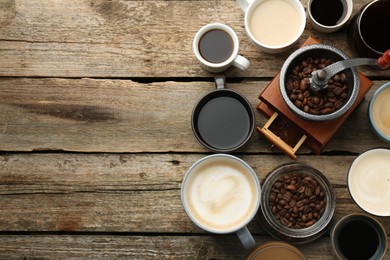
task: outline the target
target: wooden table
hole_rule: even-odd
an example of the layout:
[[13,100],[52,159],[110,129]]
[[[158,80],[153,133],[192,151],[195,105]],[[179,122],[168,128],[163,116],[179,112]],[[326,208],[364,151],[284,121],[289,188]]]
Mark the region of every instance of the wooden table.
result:
[[[304,33],[292,50],[278,55],[265,54],[254,47],[246,36],[244,28],[244,15],[234,0],[175,1],[167,0],[123,1],[85,0],[0,0],[0,258],[95,259],[201,258],[214,259],[243,259],[247,253],[235,235],[212,235],[197,228],[187,217],[181,205],[180,196],[181,181],[188,168],[197,160],[213,152],[199,144],[193,135],[190,122],[192,108],[200,96],[214,88],[213,75],[200,67],[192,52],[192,39],[198,29],[205,24],[213,22],[226,23],[237,32],[240,42],[240,53],[251,61],[250,71],[230,69],[223,74],[227,77],[228,87],[244,94],[255,108],[259,102],[258,95],[278,72],[289,54],[311,36],[351,54],[346,42],[346,29],[332,34],[318,33],[308,23]],[[347,190],[346,177],[349,166],[358,154],[375,147],[390,147],[372,133],[367,117],[367,105],[373,92],[390,79],[390,71],[374,71],[362,67],[361,71],[374,82],[374,86],[320,155],[316,155],[306,148],[299,149],[297,161],[307,163],[321,170],[333,184],[337,198],[336,220],[349,213],[362,212],[353,202]],[[261,180],[271,170],[281,164],[293,160],[277,150],[269,151],[270,143],[261,135],[254,133],[248,144],[233,154],[251,164]],[[310,259],[333,259],[328,235],[326,235],[312,243],[297,246]],[[258,243],[273,240],[254,219],[249,227]],[[256,126],[263,126],[267,120],[260,112],[256,112]],[[353,7],[355,13],[370,0],[356,0]],[[390,218],[379,218],[387,230],[390,235]]]

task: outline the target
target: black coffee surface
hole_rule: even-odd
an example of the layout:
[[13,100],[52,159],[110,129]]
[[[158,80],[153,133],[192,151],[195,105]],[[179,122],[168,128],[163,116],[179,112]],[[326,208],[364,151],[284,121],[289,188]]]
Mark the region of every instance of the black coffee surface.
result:
[[221,97],[217,97],[207,102],[201,109],[198,117],[197,128],[202,139],[211,146],[218,149],[231,149],[242,143],[248,135],[250,130],[250,118],[246,109],[241,102],[231,97],[223,96]]
[[311,11],[312,15],[317,22],[323,25],[329,26],[333,26],[341,22],[345,18],[347,8],[345,0],[314,0],[311,5]]
[[344,225],[339,234],[339,247],[344,256],[348,259],[368,259],[374,255],[379,245],[379,239],[378,235],[373,227],[369,224],[363,221],[359,220],[354,220]]
[[383,53],[390,48],[390,38],[389,34],[390,24],[390,16],[389,18],[390,10],[390,1],[382,1],[374,4],[367,9],[362,16],[361,21],[361,33],[364,40],[370,47],[379,52]]
[[207,32],[203,35],[199,42],[199,50],[202,57],[209,62],[214,63],[221,63],[225,61],[232,55],[233,49],[233,40],[230,35],[226,32],[218,29],[214,29]]

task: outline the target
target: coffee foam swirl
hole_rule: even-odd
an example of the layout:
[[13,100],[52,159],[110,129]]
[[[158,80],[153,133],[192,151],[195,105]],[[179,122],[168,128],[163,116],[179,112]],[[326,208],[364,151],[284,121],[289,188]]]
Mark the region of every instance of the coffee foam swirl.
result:
[[[355,161],[350,170],[348,178],[348,183],[351,194],[359,206],[371,213],[378,215],[383,215],[390,216],[390,151],[379,149],[380,151],[372,151],[363,155]],[[387,152],[379,152],[381,151],[385,151]]]
[[203,225],[211,229],[223,230],[239,226],[250,217],[256,205],[256,196],[257,196],[255,183],[251,174],[242,166],[224,162],[213,162],[213,163],[201,166],[192,174],[192,178],[188,181],[190,186],[187,193],[187,199],[190,210],[194,218]]

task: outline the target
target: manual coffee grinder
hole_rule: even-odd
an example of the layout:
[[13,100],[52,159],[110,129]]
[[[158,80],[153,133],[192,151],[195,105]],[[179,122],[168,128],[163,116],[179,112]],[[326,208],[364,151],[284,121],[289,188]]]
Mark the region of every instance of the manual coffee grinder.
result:
[[[316,39],[309,37],[302,47],[289,56],[282,68],[280,73],[274,78],[259,96],[261,101],[257,109],[270,118],[262,128],[258,127],[255,129],[267,138],[275,146],[295,160],[297,151],[303,143],[310,148],[314,153],[319,154],[367,93],[374,83],[357,70],[356,65],[371,65],[385,67],[390,65],[390,52],[378,60],[361,58],[357,59],[349,59],[349,57],[338,49],[328,45],[321,45]],[[331,77],[339,71],[343,70],[348,80],[348,89],[347,96],[342,105],[332,112],[327,114],[319,113],[314,114],[299,108],[291,101],[287,92],[287,75],[297,64],[307,57],[320,57],[333,60],[333,64],[313,72],[312,73],[308,90],[311,92],[324,91],[328,86],[328,82]]]

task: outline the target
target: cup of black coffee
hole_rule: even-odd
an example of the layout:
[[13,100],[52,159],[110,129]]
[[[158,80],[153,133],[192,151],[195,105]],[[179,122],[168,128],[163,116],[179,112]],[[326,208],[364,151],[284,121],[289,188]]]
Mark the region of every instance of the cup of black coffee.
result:
[[329,33],[334,32],[340,29],[345,25],[346,25],[352,14],[353,8],[353,0],[308,0],[307,5],[307,10],[309,19],[314,29],[325,33]]
[[232,28],[224,24],[218,23],[212,23],[204,26],[198,30],[193,40],[193,49],[195,56],[203,68],[213,73],[223,72],[232,66],[236,67],[242,70],[246,70],[249,68],[250,64],[249,60],[238,54],[239,48],[239,43],[238,36]]
[[203,96],[196,104],[192,113],[192,129],[195,136],[200,143],[212,150],[219,152],[231,152],[243,146],[249,139],[254,131],[255,123],[255,116],[252,108],[248,100],[241,94],[236,91],[225,88],[226,81],[223,76],[215,76],[216,89]]
[[384,259],[387,247],[387,237],[386,232],[382,224],[372,217],[364,214],[351,214],[344,217],[337,222],[331,230],[330,237],[334,254],[340,259],[376,259],[374,260]]
[[348,42],[351,48],[359,57],[378,58],[383,55],[386,50],[390,48],[390,38],[388,34],[390,26],[390,20],[388,16],[390,12],[390,1],[386,0],[374,0],[363,7],[352,19],[348,29]]

